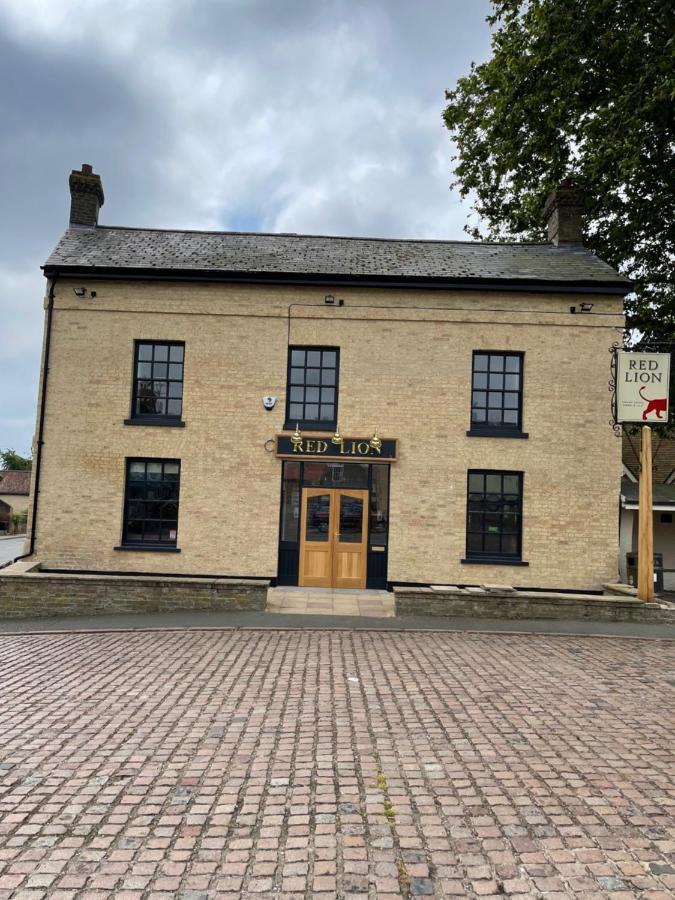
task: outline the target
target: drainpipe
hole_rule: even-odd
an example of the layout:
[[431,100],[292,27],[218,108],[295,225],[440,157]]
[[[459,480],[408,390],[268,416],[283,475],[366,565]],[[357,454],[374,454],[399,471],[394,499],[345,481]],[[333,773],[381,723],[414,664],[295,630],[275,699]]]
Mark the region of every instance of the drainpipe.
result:
[[30,536],[30,542],[28,552],[13,559],[8,565],[31,556],[34,552],[35,546],[36,525],[40,479],[46,403],[46,396],[49,367],[52,323],[53,316],[55,287],[58,276],[56,272],[52,277],[48,295],[44,357],[41,386],[41,396],[36,447],[35,469]]

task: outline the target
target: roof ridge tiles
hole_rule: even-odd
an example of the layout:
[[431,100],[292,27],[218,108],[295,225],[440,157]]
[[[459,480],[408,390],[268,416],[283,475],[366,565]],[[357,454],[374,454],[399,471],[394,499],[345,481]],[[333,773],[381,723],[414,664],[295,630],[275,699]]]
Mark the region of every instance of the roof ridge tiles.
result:
[[174,234],[199,234],[223,236],[288,237],[303,239],[316,239],[364,241],[391,243],[438,244],[445,245],[449,244],[480,248],[492,246],[499,247],[548,247],[554,250],[578,249],[577,245],[570,248],[556,246],[546,241],[468,241],[453,239],[429,238],[407,238],[348,235],[313,234],[301,232],[279,232],[220,230],[177,228],[165,228],[118,225],[98,225],[92,229],[88,229],[89,233],[108,230],[115,231],[152,232]]

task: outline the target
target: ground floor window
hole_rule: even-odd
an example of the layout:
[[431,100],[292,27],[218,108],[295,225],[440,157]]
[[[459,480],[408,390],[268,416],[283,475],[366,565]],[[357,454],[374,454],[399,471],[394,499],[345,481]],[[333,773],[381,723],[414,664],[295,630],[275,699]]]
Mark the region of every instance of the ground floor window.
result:
[[522,495],[523,473],[483,470],[469,470],[468,476],[466,559],[520,559],[522,544]]
[[126,462],[123,539],[122,546],[163,547],[176,547],[177,537],[180,475],[180,461],[175,459],[147,459],[129,458]]

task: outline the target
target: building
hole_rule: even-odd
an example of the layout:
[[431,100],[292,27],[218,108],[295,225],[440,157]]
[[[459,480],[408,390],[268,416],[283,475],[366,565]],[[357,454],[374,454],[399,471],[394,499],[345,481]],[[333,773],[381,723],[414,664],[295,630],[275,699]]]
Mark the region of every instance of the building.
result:
[[[675,440],[656,437],[653,443],[653,464],[652,469],[653,491],[653,524],[654,552],[661,556],[663,565],[663,586],[666,591],[675,591]],[[623,477],[621,483],[620,562],[621,581],[628,582],[630,578],[627,563],[627,554],[637,554],[638,540],[639,485],[640,463],[640,434],[631,435],[626,432],[623,439]]]
[[593,589],[618,577],[617,489],[621,475],[621,443],[610,428],[610,347],[623,330],[622,299],[630,286],[619,274],[583,247],[578,193],[565,183],[546,202],[550,243],[502,244],[167,230],[104,226],[97,223],[104,196],[100,178],[85,165],[70,175],[71,223],[43,268],[47,283],[45,344],[36,447],[38,495],[35,529],[31,531],[33,556],[46,570],[265,577],[287,584],[348,587],[412,584],[483,584]]
[[[0,470],[0,532],[24,531],[29,502],[30,484],[31,474],[29,470]],[[17,528],[14,518],[17,514],[21,518]]]

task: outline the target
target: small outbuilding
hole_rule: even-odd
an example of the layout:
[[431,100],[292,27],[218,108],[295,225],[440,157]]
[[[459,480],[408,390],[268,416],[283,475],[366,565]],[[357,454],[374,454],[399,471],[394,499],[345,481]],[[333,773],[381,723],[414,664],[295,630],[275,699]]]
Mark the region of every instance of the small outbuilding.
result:
[[[0,472],[0,532],[10,532],[14,530],[21,532],[25,531],[26,516],[28,509],[30,490],[31,470],[5,470]],[[16,513],[22,516],[22,522],[17,529],[13,524],[13,517]]]

